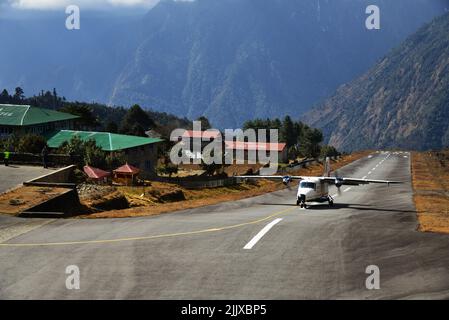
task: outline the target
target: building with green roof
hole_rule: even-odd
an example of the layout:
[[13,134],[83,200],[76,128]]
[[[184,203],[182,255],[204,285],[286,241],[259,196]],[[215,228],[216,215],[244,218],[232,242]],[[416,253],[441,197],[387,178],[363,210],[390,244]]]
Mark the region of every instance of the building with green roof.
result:
[[163,139],[142,137],[103,132],[76,131],[72,130],[62,130],[47,140],[47,143],[50,148],[59,148],[63,143],[68,142],[73,138],[77,137],[86,142],[90,140],[95,141],[96,145],[105,151],[112,152],[123,152],[128,163],[140,169],[144,175],[149,176],[155,173],[155,169],[157,162],[157,144],[163,141]]
[[0,104],[0,137],[6,137],[13,134],[20,135],[29,133],[34,134],[44,135],[50,132],[65,129],[73,129],[75,120],[80,117],[70,114],[43,108],[39,108],[28,105],[20,105]]

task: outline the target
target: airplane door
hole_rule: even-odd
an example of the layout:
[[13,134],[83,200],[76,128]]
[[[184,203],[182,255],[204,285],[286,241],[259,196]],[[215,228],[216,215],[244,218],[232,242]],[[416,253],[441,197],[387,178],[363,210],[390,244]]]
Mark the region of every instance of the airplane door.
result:
[[326,183],[321,183],[321,195],[329,194],[328,193],[328,184]]

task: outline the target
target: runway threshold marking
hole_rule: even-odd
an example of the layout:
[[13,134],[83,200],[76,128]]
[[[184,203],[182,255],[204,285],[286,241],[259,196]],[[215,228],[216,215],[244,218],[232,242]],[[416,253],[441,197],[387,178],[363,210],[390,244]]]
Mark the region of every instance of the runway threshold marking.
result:
[[27,247],[50,246],[78,245],[93,244],[100,244],[115,243],[133,241],[149,240],[182,236],[195,235],[199,234],[216,232],[233,229],[245,226],[256,224],[267,221],[275,217],[285,214],[289,212],[297,209],[295,206],[294,208],[290,208],[276,212],[266,217],[259,219],[234,225],[227,226],[186,232],[163,234],[158,235],[137,237],[121,238],[113,239],[95,240],[75,241],[59,242],[37,243],[0,243],[0,247]]
[[248,250],[252,249],[257,242],[275,225],[284,219],[280,218],[279,218],[274,220],[267,225],[255,236],[245,245],[243,249]]

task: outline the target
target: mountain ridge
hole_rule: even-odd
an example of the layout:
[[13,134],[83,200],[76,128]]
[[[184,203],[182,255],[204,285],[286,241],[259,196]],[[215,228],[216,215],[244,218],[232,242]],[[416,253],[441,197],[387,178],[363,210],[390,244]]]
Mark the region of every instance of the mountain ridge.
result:
[[349,151],[365,148],[401,148],[422,150],[449,147],[449,54],[449,12],[435,19],[405,40],[403,44],[394,49],[368,72],[351,82],[340,87],[334,95],[302,117],[309,124],[322,129],[328,142],[338,148]]
[[19,85],[27,92],[37,92],[42,88],[55,88],[70,100],[92,101],[127,106],[137,103],[144,107],[194,118],[205,114],[218,129],[240,127],[248,119],[282,117],[288,114],[295,118],[332,93],[342,84],[363,73],[389,50],[424,23],[447,8],[444,0],[429,1],[425,0],[375,0],[381,9],[381,30],[369,31],[365,29],[366,7],[374,2],[370,0],[199,0],[192,2],[178,2],[164,0],[143,16],[113,17],[97,17],[82,13],[81,31],[64,30],[64,16],[22,21],[0,20],[0,36],[9,44],[8,49],[0,51],[0,60],[9,62],[0,65],[0,86],[12,89]]

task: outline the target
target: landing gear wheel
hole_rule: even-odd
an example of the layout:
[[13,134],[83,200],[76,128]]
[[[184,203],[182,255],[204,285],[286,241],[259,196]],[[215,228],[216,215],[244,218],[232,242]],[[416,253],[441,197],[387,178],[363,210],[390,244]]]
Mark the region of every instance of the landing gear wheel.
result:
[[303,202],[301,202],[300,207],[306,209],[307,209],[307,205]]
[[334,199],[330,196],[328,196],[328,202],[330,207],[333,207],[334,205]]

